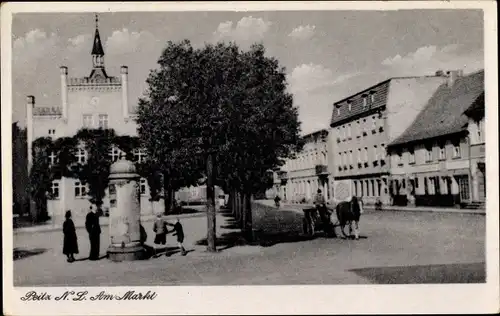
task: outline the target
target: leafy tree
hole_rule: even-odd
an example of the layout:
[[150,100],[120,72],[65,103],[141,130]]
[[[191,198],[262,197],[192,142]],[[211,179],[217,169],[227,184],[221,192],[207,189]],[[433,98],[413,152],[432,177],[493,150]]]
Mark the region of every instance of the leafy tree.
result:
[[105,195],[105,191],[109,184],[109,176],[111,161],[109,154],[115,135],[114,131],[110,129],[83,129],[78,131],[75,137],[80,144],[84,145],[87,155],[87,159],[86,163],[78,163],[75,172],[78,178],[85,184],[89,184],[89,189],[88,194],[90,198],[90,202],[100,209],[103,203],[103,199]]
[[200,176],[199,161],[196,156],[201,154],[199,138],[193,137],[194,133],[190,128],[196,130],[197,126],[195,120],[200,118],[196,113],[198,109],[192,106],[187,106],[185,97],[195,82],[195,78],[189,76],[195,66],[193,62],[194,51],[188,41],[175,44],[170,42],[158,61],[159,69],[151,72],[147,80],[149,88],[145,96],[139,100],[138,115],[138,130],[139,136],[148,153],[148,160],[161,170],[165,195],[165,212],[169,211],[172,205],[173,191],[184,186],[195,185]]
[[29,190],[32,201],[32,207],[30,207],[30,213],[32,220],[38,222],[48,220],[47,207],[47,197],[53,177],[48,158],[48,154],[52,149],[52,140],[49,138],[39,138],[33,142],[32,152],[33,162],[30,172],[29,179]]
[[12,185],[13,191],[14,213],[22,215],[24,214],[28,206],[29,194],[28,190],[29,182],[28,172],[27,139],[26,129],[18,127],[18,122],[14,122],[12,125]]
[[276,59],[263,56],[265,52],[263,45],[255,45],[247,52],[243,52],[233,43],[210,44],[195,50],[187,40],[177,43],[169,42],[158,61],[159,69],[152,71],[147,81],[149,89],[139,103],[139,135],[154,162],[159,165],[167,180],[166,186],[187,186],[203,176],[207,177],[208,250],[215,251],[215,215],[214,186],[218,185],[237,195],[245,201],[246,209],[244,224],[245,231],[251,231],[250,196],[270,184],[265,175],[268,170],[280,165],[295,151],[300,149],[299,126],[297,110],[293,106],[292,96],[286,92],[285,72]]

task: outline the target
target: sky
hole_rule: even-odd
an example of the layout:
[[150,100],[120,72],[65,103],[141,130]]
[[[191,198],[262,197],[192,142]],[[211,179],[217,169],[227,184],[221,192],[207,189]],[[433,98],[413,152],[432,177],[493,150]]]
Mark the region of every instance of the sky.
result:
[[[156,68],[158,59],[167,42],[189,39],[195,47],[219,41],[234,41],[246,50],[252,43],[263,42],[268,56],[276,57],[287,72],[288,89],[294,96],[294,104],[299,110],[302,134],[328,127],[334,102],[391,77],[404,76],[431,75],[438,70],[462,69],[465,74],[484,68],[483,12],[479,10],[435,10],[379,11],[321,11],[215,12],[127,12],[99,14],[99,28],[101,39],[104,44],[106,69],[109,75],[119,76],[119,67],[126,64],[129,68],[129,102],[134,105],[147,87],[145,81],[151,69]],[[26,113],[25,102],[27,95],[35,95],[37,106],[60,106],[60,66],[68,66],[69,77],[89,76],[92,64],[90,54],[95,26],[95,16],[91,13],[25,13],[14,15],[12,28],[13,38],[13,120],[24,126]]]

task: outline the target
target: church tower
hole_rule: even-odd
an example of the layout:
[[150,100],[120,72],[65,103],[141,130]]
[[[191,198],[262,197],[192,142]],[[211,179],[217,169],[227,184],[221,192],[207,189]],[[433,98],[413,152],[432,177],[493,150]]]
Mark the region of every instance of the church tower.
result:
[[98,15],[96,14],[95,18],[96,26],[92,49],[91,53],[92,57],[92,61],[93,67],[89,78],[98,79],[103,78],[101,79],[108,78],[105,70],[104,63],[104,50],[102,46],[102,42],[100,37],[98,25]]

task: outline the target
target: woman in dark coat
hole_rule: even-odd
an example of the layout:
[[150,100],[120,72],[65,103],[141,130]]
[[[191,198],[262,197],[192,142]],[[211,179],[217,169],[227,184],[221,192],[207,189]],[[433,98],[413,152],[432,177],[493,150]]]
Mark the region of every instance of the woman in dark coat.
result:
[[65,216],[66,219],[63,225],[64,240],[63,243],[63,252],[67,257],[67,262],[75,262],[74,254],[79,254],[78,247],[77,238],[75,226],[71,218],[71,210],[67,210]]

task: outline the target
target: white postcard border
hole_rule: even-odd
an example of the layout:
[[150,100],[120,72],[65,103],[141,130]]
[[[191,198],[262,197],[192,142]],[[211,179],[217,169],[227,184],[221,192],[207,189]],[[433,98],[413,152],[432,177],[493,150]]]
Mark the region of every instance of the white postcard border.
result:
[[[498,311],[500,298],[498,261],[499,253],[498,161],[498,65],[496,4],[491,1],[413,2],[360,2],[241,2],[131,3],[108,2],[92,3],[71,2],[63,3],[8,3],[2,5],[1,19],[2,27],[1,47],[2,65],[2,176],[3,250],[3,273],[4,313],[11,315],[63,315],[84,314],[88,315],[174,314],[281,314],[364,313],[368,314],[385,313],[473,313]],[[486,284],[448,285],[394,285],[270,286],[234,286],[110,287],[63,288],[49,287],[13,287],[12,228],[11,142],[12,100],[11,33],[12,12],[98,12],[113,11],[117,12],[134,11],[205,11],[328,10],[389,10],[415,9],[484,9],[485,62],[487,118],[486,122],[487,134],[486,160],[489,174],[487,189],[486,261],[487,279]],[[88,290],[90,295],[104,291],[119,295],[131,290],[144,292],[150,290],[157,293],[157,299],[152,301],[90,301],[82,302],[60,301],[24,302],[19,299],[28,291],[33,290],[59,296],[68,289],[79,291]]]

